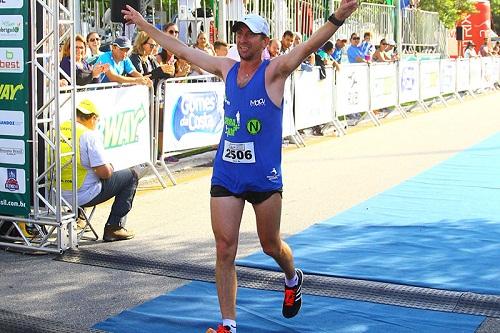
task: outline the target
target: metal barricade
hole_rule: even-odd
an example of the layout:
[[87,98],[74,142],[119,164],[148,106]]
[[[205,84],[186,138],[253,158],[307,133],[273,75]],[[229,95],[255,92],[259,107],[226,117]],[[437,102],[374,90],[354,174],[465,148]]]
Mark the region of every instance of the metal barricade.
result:
[[408,53],[422,52],[425,53],[436,53],[445,51],[446,41],[446,32],[441,22],[440,22],[438,13],[406,8],[402,10],[402,44],[403,52]]
[[[349,38],[351,34],[355,32],[362,35],[366,32],[371,32],[372,36],[372,43],[377,44],[383,38],[393,38],[395,31],[395,6],[366,3],[362,3],[354,14],[347,20],[343,26],[339,28],[338,33],[344,34]],[[340,1],[334,0],[334,9],[338,8],[340,4]]]
[[162,137],[161,143],[157,138],[154,144],[154,150],[160,153],[157,163],[161,165],[174,185],[176,180],[163,159],[173,152],[186,151],[218,144],[224,123],[223,113],[224,93],[224,84],[219,77],[212,75],[194,76],[163,80],[158,83],[154,115],[154,138]]

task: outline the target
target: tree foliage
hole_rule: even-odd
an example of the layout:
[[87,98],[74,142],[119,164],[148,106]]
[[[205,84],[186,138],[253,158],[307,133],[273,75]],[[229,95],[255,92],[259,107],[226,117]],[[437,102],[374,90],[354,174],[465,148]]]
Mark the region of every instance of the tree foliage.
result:
[[490,0],[491,12],[493,24],[493,28],[498,35],[500,35],[500,0]]
[[470,13],[475,12],[475,7],[473,3],[469,0],[442,0],[438,1],[432,0],[421,0],[419,6],[420,9],[425,10],[438,12],[441,20],[447,28],[453,28],[456,24],[460,17],[464,13]]

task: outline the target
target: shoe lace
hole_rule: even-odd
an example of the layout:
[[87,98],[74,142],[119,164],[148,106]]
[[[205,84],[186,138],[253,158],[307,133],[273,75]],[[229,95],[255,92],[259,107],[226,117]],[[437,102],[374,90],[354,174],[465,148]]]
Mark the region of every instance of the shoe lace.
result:
[[219,325],[217,329],[216,333],[231,333],[231,331],[229,327],[227,326]]
[[293,306],[295,302],[295,298],[296,294],[295,292],[295,288],[293,288],[287,289],[289,288],[285,289],[285,298],[284,300],[285,306]]

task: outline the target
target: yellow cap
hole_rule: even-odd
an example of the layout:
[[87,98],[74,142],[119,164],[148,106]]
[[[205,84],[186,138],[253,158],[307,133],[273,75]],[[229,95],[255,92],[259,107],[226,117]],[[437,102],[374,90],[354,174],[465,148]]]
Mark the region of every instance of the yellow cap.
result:
[[98,112],[96,107],[95,104],[88,99],[85,99],[81,101],[76,108],[81,112],[88,115],[93,114],[97,114],[95,115],[99,116],[99,112]]

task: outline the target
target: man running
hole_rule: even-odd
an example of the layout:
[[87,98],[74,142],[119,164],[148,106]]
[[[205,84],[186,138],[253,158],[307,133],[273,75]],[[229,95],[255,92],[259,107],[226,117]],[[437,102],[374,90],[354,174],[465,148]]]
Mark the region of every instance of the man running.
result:
[[294,317],[300,309],[302,301],[301,290],[303,275],[301,271],[295,268],[291,248],[280,238],[280,223],[282,200],[281,158],[283,101],[285,81],[307,56],[319,49],[357,8],[358,0],[342,0],[339,9],[305,42],[300,44],[288,53],[270,61],[261,59],[262,52],[269,43],[269,25],[265,19],[255,14],[249,14],[232,26],[232,32],[236,34],[236,43],[241,62],[225,57],[215,57],[188,47],[180,41],[164,34],[145,21],[139,13],[129,6],[122,12],[126,21],[135,24],[163,47],[180,57],[221,78],[226,82],[224,108],[224,129],[214,163],[210,200],[212,227],[216,243],[216,282],[222,321],[217,330],[209,328],[206,333],[236,333],[236,302],[237,280],[234,261],[236,257],[240,224],[246,200],[251,203],[255,212],[258,236],[264,252],[274,258],[285,274],[285,296],[282,309],[283,316],[287,318]]

